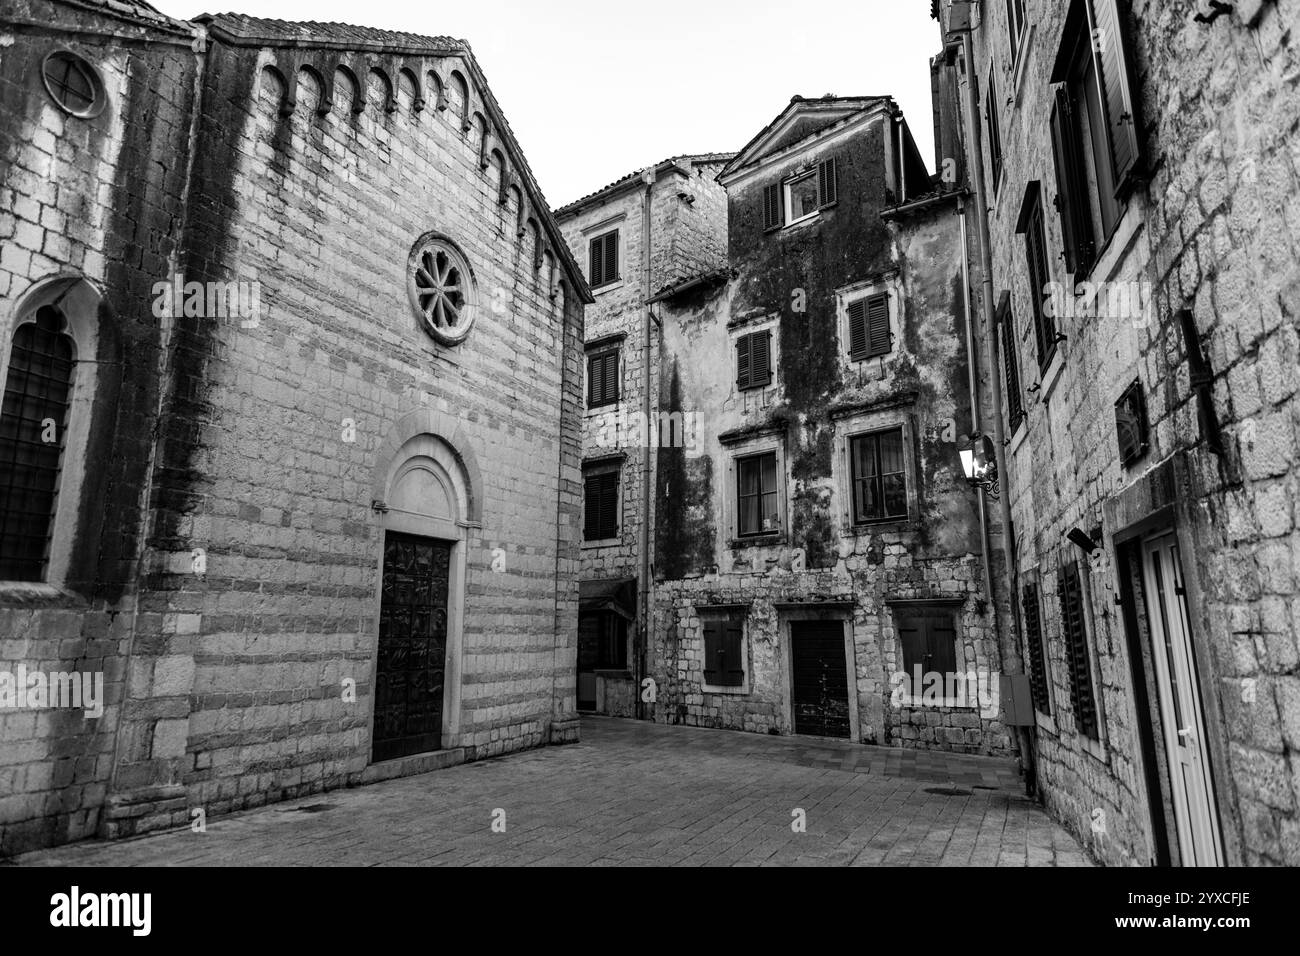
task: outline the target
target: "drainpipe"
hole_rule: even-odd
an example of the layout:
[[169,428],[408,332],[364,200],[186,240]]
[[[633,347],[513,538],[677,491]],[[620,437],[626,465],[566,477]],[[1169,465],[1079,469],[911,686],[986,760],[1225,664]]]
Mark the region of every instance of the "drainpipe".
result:
[[654,445],[652,438],[651,355],[652,321],[650,300],[651,294],[651,199],[656,177],[655,167],[642,172],[642,180],[645,185],[642,207],[643,333],[642,340],[643,406],[646,442],[642,450],[642,502],[640,528],[640,554],[638,616],[637,634],[634,657],[634,691],[637,719],[645,719],[645,705],[641,695],[641,684],[645,674],[649,627],[652,620],[649,605],[651,597],[649,535],[651,500],[651,457]]
[[[982,311],[984,319],[985,353],[991,357],[997,356],[996,331],[993,319],[993,292],[991,250],[982,148],[973,75],[974,61],[970,26],[961,31],[965,78],[965,118],[968,168],[973,189],[980,258]],[[1000,384],[996,366],[991,369],[993,386],[990,390],[992,399],[995,459],[1002,488],[999,501],[1008,603],[1017,662],[1023,645],[1019,617],[1015,610],[1016,584],[1016,568],[1013,541],[1013,528],[1009,502],[1009,486],[1004,443],[1006,442]],[[1036,789],[1034,742],[1030,728],[1017,727],[1017,735],[1025,771],[1026,792],[1032,796]],[[1022,673],[1021,664],[1013,672],[1004,653],[1003,664],[1008,673]],[[998,613],[994,603],[995,627]],[[984,496],[981,491],[981,512]]]

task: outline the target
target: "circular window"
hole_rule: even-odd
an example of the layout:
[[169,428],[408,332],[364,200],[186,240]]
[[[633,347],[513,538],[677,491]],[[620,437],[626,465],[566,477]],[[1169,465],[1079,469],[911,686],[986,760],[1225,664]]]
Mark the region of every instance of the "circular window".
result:
[[413,247],[408,265],[408,293],[413,307],[434,339],[445,345],[457,345],[468,333],[474,319],[474,281],[468,262],[455,246],[439,234],[427,233]]
[[47,55],[42,66],[42,77],[46,90],[60,108],[76,117],[87,118],[95,116],[103,109],[106,101],[103,85],[95,68],[83,58],[67,50],[57,50]]

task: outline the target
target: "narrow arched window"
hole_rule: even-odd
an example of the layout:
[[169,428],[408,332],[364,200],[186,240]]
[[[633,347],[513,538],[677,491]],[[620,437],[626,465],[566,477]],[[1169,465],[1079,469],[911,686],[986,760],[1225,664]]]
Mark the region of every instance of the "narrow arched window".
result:
[[62,313],[48,304],[35,311],[34,320],[21,323],[14,332],[0,413],[0,580],[44,581],[48,566],[75,363],[75,348]]

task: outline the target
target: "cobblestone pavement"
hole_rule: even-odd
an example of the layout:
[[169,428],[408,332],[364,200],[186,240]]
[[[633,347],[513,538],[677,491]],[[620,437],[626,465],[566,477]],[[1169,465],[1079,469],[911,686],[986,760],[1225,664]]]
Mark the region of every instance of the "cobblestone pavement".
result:
[[[1089,858],[1074,838],[1024,797],[1011,761],[872,747],[812,738],[775,737],[602,718],[584,718],[581,744],[549,747],[213,819],[204,834],[183,830],[111,843],[95,841],[22,855],[19,865],[732,865],[1089,865]],[[796,807],[806,813],[806,833],[791,830]],[[492,822],[504,810],[505,832],[493,832]]]

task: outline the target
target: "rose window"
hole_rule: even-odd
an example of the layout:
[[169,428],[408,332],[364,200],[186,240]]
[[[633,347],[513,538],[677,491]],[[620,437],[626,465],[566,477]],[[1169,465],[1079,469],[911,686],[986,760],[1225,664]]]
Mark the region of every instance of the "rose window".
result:
[[427,330],[440,344],[451,345],[459,343],[468,332],[473,320],[473,278],[467,262],[457,249],[444,239],[429,234],[417,243],[411,254],[409,268],[408,290],[413,308],[422,319]]

